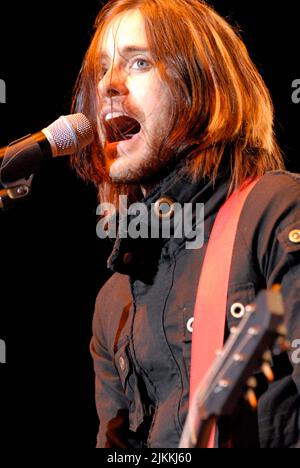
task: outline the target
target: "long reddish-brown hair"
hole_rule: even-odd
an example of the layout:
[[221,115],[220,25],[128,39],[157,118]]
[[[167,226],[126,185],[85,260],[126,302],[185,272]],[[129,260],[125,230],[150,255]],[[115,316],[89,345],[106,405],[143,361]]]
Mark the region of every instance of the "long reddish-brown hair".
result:
[[[268,89],[250,57],[242,40],[232,26],[203,1],[195,0],[111,0],[101,10],[96,20],[94,37],[84,60],[76,86],[73,104],[73,112],[82,112],[92,121],[96,134],[97,92],[99,65],[99,45],[104,31],[116,16],[133,9],[139,9],[144,19],[147,37],[152,58],[157,66],[162,79],[166,82],[173,95],[170,131],[166,135],[158,151],[162,154],[172,154],[176,159],[185,154],[187,163],[185,169],[193,179],[209,177],[215,180],[224,166],[222,163],[226,155],[231,183],[231,191],[239,187],[246,179],[260,176],[268,171],[283,168],[283,159],[274,134],[274,109]],[[102,149],[98,137],[94,143],[72,158],[73,165],[81,177],[100,186],[100,201],[115,202],[119,194],[127,194],[134,200],[137,196],[137,187],[112,184],[104,165]]]

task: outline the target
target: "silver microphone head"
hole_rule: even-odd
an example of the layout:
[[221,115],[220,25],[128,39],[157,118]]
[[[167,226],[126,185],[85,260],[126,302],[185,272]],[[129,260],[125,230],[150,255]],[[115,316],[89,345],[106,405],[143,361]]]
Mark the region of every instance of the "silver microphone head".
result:
[[94,137],[92,126],[91,124],[84,114],[80,113],[66,116],[62,116],[42,131],[45,135],[51,146],[53,157],[75,154],[93,141]]

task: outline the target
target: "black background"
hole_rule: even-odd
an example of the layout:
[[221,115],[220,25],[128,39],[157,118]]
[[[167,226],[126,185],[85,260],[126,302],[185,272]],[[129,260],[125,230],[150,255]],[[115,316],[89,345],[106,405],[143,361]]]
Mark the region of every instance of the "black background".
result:
[[[62,158],[43,165],[34,182],[32,197],[29,202],[8,212],[0,212],[0,267],[1,275],[0,298],[0,338],[7,342],[7,365],[0,365],[0,447],[64,447],[85,448],[94,447],[97,428],[97,419],[94,406],[94,379],[89,349],[94,301],[100,287],[109,275],[105,267],[110,245],[96,238],[96,191],[78,179],[68,166],[68,158]],[[7,104],[0,104],[0,147],[21,136],[40,130],[62,114],[69,114],[73,86],[85,52],[92,36],[94,19],[100,7],[100,1],[90,0],[84,4],[55,0],[48,2],[1,3],[0,57],[0,79],[5,80],[7,88]],[[294,1],[276,2],[219,0],[211,2],[233,25],[238,24],[252,57],[271,91],[275,103],[277,133],[286,158],[288,169],[300,172],[298,130],[300,106],[292,103],[292,81],[300,77],[300,64],[297,50],[299,9]]]

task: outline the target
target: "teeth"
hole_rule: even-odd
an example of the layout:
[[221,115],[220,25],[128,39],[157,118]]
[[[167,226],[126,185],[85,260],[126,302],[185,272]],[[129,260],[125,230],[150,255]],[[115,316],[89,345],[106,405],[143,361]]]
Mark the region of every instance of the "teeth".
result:
[[111,120],[111,119],[119,117],[126,115],[127,114],[125,114],[121,112],[114,112],[112,113],[108,113],[105,117],[105,121]]

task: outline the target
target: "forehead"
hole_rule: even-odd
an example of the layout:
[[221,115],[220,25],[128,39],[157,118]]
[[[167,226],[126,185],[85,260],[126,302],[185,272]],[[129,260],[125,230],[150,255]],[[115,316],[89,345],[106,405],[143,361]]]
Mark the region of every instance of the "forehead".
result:
[[104,57],[113,57],[116,53],[130,48],[143,49],[147,49],[148,45],[145,29],[144,20],[139,10],[132,10],[121,14],[114,18],[106,27],[103,33],[100,43],[100,55]]

